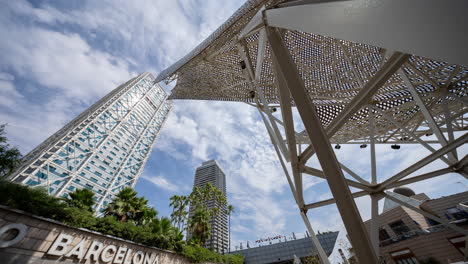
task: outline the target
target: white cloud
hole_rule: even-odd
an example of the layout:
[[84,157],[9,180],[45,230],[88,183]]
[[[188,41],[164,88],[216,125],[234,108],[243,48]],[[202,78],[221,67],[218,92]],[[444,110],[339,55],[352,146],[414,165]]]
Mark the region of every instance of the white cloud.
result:
[[[35,23],[25,24],[15,23],[13,17],[17,12],[50,12],[46,10],[32,9],[31,5],[21,1],[10,2],[0,13],[0,34],[7,37],[0,42],[0,52],[2,56],[0,63],[0,88],[2,92],[0,96],[0,107],[5,108],[0,113],[0,120],[9,124],[7,131],[13,142],[19,145],[20,149],[24,154],[57,130],[92,103],[134,75],[125,61],[109,54],[92,48],[81,36],[75,33],[64,33],[46,29]],[[19,85],[16,79],[28,80],[33,82]],[[47,14],[53,17],[60,15],[59,11]]]
[[[131,69],[136,68],[144,70],[165,68],[187,53],[214,30],[219,25],[241,4],[236,1],[164,1],[142,0],[138,4],[128,1],[83,1],[79,8],[71,10],[61,10],[48,6],[34,7],[26,1],[8,1],[0,17],[0,34],[7,37],[0,42],[0,71],[12,70],[19,77],[35,80],[46,89],[37,93],[48,94],[41,104],[32,104],[23,87],[15,86],[15,77],[9,72],[0,72],[0,106],[16,112],[0,111],[0,121],[9,123],[8,133],[23,150],[29,150],[55,131],[92,102],[136,74]],[[176,101],[157,145],[157,149],[164,151],[177,162],[192,168],[200,165],[201,161],[216,158],[226,173],[230,200],[239,210],[232,217],[235,242],[280,232],[303,232],[304,228],[286,181],[263,124],[254,108],[241,103]],[[389,150],[389,145],[377,146],[379,180],[386,179],[426,155],[420,148],[405,146],[399,151]],[[365,179],[370,179],[370,167],[369,148],[362,150],[356,145],[343,147],[336,152],[340,160]],[[340,239],[346,234],[337,208],[333,205],[312,211],[309,215],[316,230],[341,230]],[[415,189],[423,190],[434,196],[449,193],[460,176],[449,175],[413,185]],[[305,199],[309,202],[330,198],[331,193],[324,181],[304,174]],[[143,179],[165,190],[172,191],[186,190],[191,188],[179,187],[167,177],[143,175]],[[368,198],[355,200],[365,220],[369,217],[370,209]],[[32,20],[20,26],[11,22],[12,13],[20,13]],[[80,27],[80,35],[71,30],[53,31],[50,26],[71,25]],[[294,125],[299,132],[303,129],[298,113],[294,110]],[[435,163],[419,172],[438,167],[441,163]],[[309,164],[319,168],[314,158]],[[93,45],[93,40],[100,43]]]
[[150,182],[160,188],[170,191],[179,191],[179,186],[172,183],[164,177],[162,176],[154,176],[142,175],[141,178],[145,180]]
[[[91,35],[102,34],[113,37],[108,41],[120,40],[119,43],[126,53],[117,51],[120,56],[127,57],[129,62],[137,59],[138,64],[145,63],[149,67],[156,65],[161,70],[186,54],[210,34],[220,25],[241,5],[241,1],[231,1],[227,2],[214,0],[196,1],[185,1],[141,0],[137,4],[127,1],[82,1],[79,8],[59,10],[48,5],[43,5],[39,8],[34,7],[26,1],[19,0],[9,4],[15,11],[41,22],[49,24],[65,23],[77,25],[89,31]],[[107,48],[114,43],[103,43]]]
[[[17,102],[23,98],[23,97],[16,89],[11,81],[13,76],[9,77],[6,73],[0,73],[2,77],[0,79],[0,106],[6,107],[10,109],[14,109],[17,104]],[[4,78],[6,79],[1,79]]]
[[5,81],[13,81],[15,79],[13,75],[5,72],[0,72],[0,80]]
[[0,52],[4,55],[0,65],[4,67],[10,67],[23,77],[33,78],[44,86],[59,90],[72,101],[82,101],[88,104],[107,93],[121,83],[131,78],[131,74],[126,63],[105,53],[92,49],[78,34],[65,34],[38,28],[27,29],[18,27],[0,45]]

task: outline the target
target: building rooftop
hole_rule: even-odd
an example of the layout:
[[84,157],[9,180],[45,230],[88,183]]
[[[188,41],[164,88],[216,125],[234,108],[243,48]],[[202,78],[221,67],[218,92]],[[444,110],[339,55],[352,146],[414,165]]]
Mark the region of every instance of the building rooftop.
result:
[[[239,254],[244,256],[246,264],[254,263],[256,264],[277,263],[281,263],[288,260],[293,260],[295,256],[302,258],[308,256],[312,256],[317,254],[316,248],[314,246],[310,237],[300,239],[296,239],[272,244],[239,250],[231,252],[233,254]],[[334,232],[330,232],[317,235],[317,237],[327,255],[331,254],[337,239],[338,231]]]

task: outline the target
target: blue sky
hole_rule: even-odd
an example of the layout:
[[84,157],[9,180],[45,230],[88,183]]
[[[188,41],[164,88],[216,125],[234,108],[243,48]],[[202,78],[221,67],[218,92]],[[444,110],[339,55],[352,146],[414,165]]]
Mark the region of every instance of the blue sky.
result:
[[[241,5],[242,1],[158,1],[152,0],[122,1],[49,1],[3,0],[0,16],[0,123],[8,123],[7,133],[12,143],[25,154],[94,102],[121,83],[142,72],[149,71],[155,75],[187,53],[219,26]],[[291,232],[302,234],[305,229],[261,120],[256,110],[246,104],[236,103],[197,101],[175,101],[174,106],[141,178],[136,186],[137,191],[148,199],[161,215],[169,216],[168,198],[175,194],[187,194],[192,188],[194,169],[207,159],[215,159],[222,165],[227,177],[228,201],[238,209],[232,218],[232,245],[249,240],[251,245],[259,238],[281,234],[290,236]],[[377,146],[379,180],[386,179],[429,153],[416,146],[403,146],[401,151],[394,151],[388,146]],[[456,181],[466,181],[458,175],[452,174],[411,186],[418,192],[425,192],[434,198],[467,190]],[[337,153],[340,160],[365,178],[369,177],[369,150],[353,146],[342,146]],[[311,211],[309,215],[316,230],[340,230],[340,244],[345,234],[336,206],[332,205]],[[305,199],[310,202],[331,198],[326,182],[305,175]],[[356,199],[364,220],[370,217],[370,201],[366,198]],[[415,174],[443,166],[437,162]],[[318,167],[317,162],[313,160],[309,164]],[[332,259],[336,263],[338,259],[334,252]],[[164,86],[168,92],[172,86]]]

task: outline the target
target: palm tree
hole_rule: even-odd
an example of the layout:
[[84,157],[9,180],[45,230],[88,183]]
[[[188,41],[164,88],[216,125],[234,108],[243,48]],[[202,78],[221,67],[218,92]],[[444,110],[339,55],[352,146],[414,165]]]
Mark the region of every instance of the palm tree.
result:
[[171,222],[168,218],[164,217],[160,217],[162,218],[156,218],[154,222],[152,224],[152,229],[153,233],[164,235],[170,235],[173,230],[173,225],[172,227]]
[[210,215],[210,211],[206,210],[203,206],[195,210],[193,217],[189,220],[189,227],[191,231],[194,238],[198,240],[201,246],[205,244],[207,237],[208,239],[210,229],[210,225],[209,221],[211,216]]
[[147,225],[151,223],[157,218],[158,212],[153,208],[147,205],[147,200],[145,199],[144,205],[142,205],[140,210],[135,213],[132,217],[133,222],[137,225]]
[[[216,221],[219,213],[219,208],[225,206],[227,202],[226,198],[221,190],[213,185],[212,183],[208,183],[201,188],[195,187],[193,191],[189,197],[191,205],[195,212],[199,209],[208,211],[208,228],[211,228],[210,224],[210,220]],[[211,202],[217,206],[213,206],[209,209],[206,209],[206,206]],[[193,233],[194,232],[192,228],[193,227],[189,227]],[[213,231],[218,232],[217,228]],[[209,233],[207,233],[207,237],[209,237]],[[192,217],[195,217],[195,213]],[[213,239],[214,236],[210,237]]]
[[189,197],[187,196],[183,196],[183,197],[179,211],[180,223],[179,229],[182,230],[184,229],[184,224],[185,226],[188,219],[188,213],[187,209],[190,202]]
[[182,232],[176,227],[175,227],[171,224],[171,220],[165,217],[160,217],[162,218],[155,218],[153,222],[151,224],[151,232],[159,235],[161,239],[167,243],[171,244],[172,243],[173,245],[183,240],[184,236]]
[[229,220],[228,219],[229,223],[229,237],[228,248],[228,252],[230,252],[230,243],[231,239],[230,232],[231,231],[230,228],[230,223],[231,213],[233,213],[235,209],[234,206],[230,205],[227,206],[227,211],[226,213],[228,214]]
[[84,210],[93,211],[93,208],[92,208],[95,203],[94,198],[94,194],[91,190],[84,188],[82,189],[77,189],[73,192],[69,193],[69,198],[64,200],[68,203],[68,205],[72,207],[76,207]]
[[0,125],[0,177],[6,177],[15,171],[21,163],[21,159],[22,157],[20,151],[16,148],[11,148],[9,144],[8,145],[8,140],[5,136],[5,130],[6,124],[2,124],[4,125]]
[[137,192],[130,188],[124,188],[117,194],[115,196],[113,200],[107,207],[104,211],[106,215],[111,215],[116,217],[120,221],[125,222],[132,218],[136,213],[142,211],[142,207],[146,199],[137,197]]
[[174,196],[170,198],[176,198],[171,201],[171,206],[173,206],[173,211],[171,215],[172,222],[177,225],[178,229],[182,230],[188,214],[187,209],[188,204],[190,199],[186,196],[180,196],[174,195]]
[[[176,211],[179,204],[180,196],[178,195],[172,195],[174,196],[170,197],[170,206],[172,207],[172,211],[171,215],[175,213],[173,212]],[[173,221],[176,219],[170,219]]]

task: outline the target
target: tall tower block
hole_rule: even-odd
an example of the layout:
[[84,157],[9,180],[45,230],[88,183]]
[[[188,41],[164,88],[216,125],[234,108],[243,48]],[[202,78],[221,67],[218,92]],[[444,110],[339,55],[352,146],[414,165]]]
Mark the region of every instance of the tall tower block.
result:
[[88,188],[94,192],[96,201],[95,210],[100,213],[118,191],[128,186],[133,188],[139,177],[171,108],[171,103],[167,100],[167,94],[159,85],[155,83],[154,78],[150,73],[143,73],[121,85],[109,93],[39,145],[24,157],[22,166],[9,178],[14,182],[25,184],[31,186],[46,188],[49,194],[59,197],[67,197],[69,192],[83,188]]
[[[224,253],[228,252],[228,220],[226,212],[226,205],[222,205],[216,204],[214,200],[210,200],[205,206],[209,209],[214,207],[218,207],[219,211],[218,215],[210,220],[210,224],[211,228],[210,235],[203,247],[212,249],[220,253]],[[196,169],[194,180],[194,187],[203,188],[208,183],[209,183],[221,190],[224,196],[226,196],[226,176],[215,160],[211,160],[202,163],[202,165]],[[190,216],[194,212],[193,208],[190,208]],[[192,236],[188,233],[188,237]]]

